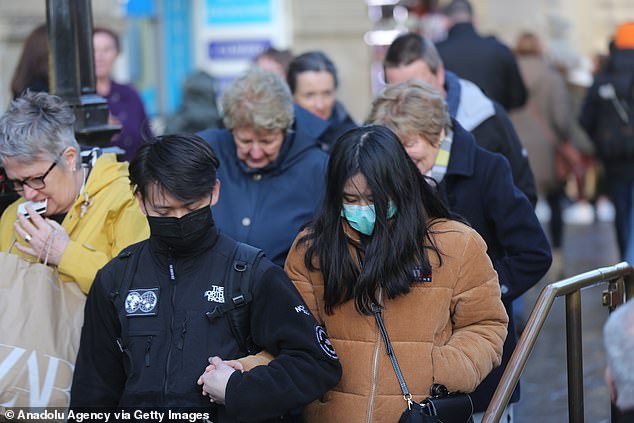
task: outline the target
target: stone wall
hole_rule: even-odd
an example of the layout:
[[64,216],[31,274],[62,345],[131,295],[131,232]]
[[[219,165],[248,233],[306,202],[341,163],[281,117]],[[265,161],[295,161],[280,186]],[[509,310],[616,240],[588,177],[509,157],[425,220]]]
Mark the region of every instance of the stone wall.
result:
[[324,51],[333,61],[338,70],[339,82],[338,98],[344,103],[353,117],[360,123],[368,113],[371,100],[370,77],[370,60],[371,54],[370,47],[365,44],[362,36],[372,27],[367,15],[367,7],[365,2],[361,0],[292,0],[292,50],[295,55],[310,50],[318,49]]

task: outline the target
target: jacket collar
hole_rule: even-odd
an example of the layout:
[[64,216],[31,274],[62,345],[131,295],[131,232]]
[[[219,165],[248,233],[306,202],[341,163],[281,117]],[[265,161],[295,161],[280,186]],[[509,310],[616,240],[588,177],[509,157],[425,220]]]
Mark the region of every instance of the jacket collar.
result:
[[454,24],[449,30],[448,35],[450,37],[456,36],[458,37],[465,36],[477,36],[477,32],[475,30],[474,25],[470,22],[462,22]]
[[343,104],[337,100],[333,109],[333,113],[329,120],[329,126],[338,125],[347,120],[352,120],[348,112]]
[[451,151],[450,159],[447,170],[447,175],[454,175],[471,176],[474,174],[476,146],[474,136],[465,130],[459,123],[452,118],[453,140]]
[[451,117],[455,117],[458,112],[458,108],[460,104],[461,94],[461,88],[458,76],[452,72],[445,70],[445,82],[444,87],[446,94],[446,101],[448,106],[449,112]]
[[88,175],[85,184],[83,192],[76,198],[70,210],[66,215],[77,216],[77,218],[63,220],[65,228],[70,235],[83,217],[84,213],[88,212],[93,205],[96,194],[109,187],[118,179],[128,179],[128,162],[118,162],[114,154],[103,154],[98,157]]
[[297,139],[300,139],[294,150],[292,155],[296,155],[301,152],[316,145],[316,141],[328,128],[330,124],[329,121],[320,118],[307,110],[296,104],[294,104],[294,111],[295,117],[293,127]]
[[150,249],[155,254],[152,254],[160,265],[165,265],[168,261],[168,257],[179,258],[185,257],[185,258],[198,256],[210,249],[215,245],[219,237],[219,231],[214,222],[207,233],[199,244],[189,249],[176,251],[169,248],[168,246],[158,239],[150,235],[149,240]]
[[464,128],[470,131],[474,129],[486,120],[495,115],[495,107],[493,103],[481,90],[478,86],[467,80],[462,79],[450,71],[445,71],[445,84],[446,100],[448,107],[450,116],[458,120]]

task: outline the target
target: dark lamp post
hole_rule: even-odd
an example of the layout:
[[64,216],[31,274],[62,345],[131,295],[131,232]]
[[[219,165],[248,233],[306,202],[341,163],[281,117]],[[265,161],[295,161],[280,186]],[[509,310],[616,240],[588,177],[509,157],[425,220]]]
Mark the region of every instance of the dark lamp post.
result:
[[78,142],[82,145],[104,147],[109,147],[112,136],[122,128],[118,125],[108,124],[109,109],[106,99],[96,94],[93,45],[93,26],[91,0],[46,0],[46,7],[49,44],[50,82],[51,93],[60,96],[72,106],[76,116],[75,131]]

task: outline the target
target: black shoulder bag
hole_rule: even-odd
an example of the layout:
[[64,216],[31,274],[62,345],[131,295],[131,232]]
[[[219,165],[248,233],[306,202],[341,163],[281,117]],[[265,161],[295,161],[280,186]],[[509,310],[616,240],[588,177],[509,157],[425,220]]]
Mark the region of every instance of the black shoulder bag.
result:
[[445,386],[440,384],[433,384],[430,391],[430,397],[420,403],[413,401],[412,396],[408,389],[392,347],[381,314],[381,309],[377,304],[372,305],[374,315],[380,332],[384,340],[386,351],[390,359],[400,385],[404,398],[407,403],[407,408],[400,417],[398,423],[472,423],[473,406],[471,398],[468,394],[460,393],[449,393]]

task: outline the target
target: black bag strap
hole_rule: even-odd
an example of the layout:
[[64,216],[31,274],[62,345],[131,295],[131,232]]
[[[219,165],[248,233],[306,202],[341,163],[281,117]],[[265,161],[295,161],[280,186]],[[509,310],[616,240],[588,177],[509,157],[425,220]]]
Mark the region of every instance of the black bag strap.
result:
[[134,273],[135,273],[139,263],[141,254],[139,253],[143,246],[136,248],[130,247],[119,254],[118,258],[126,261],[123,273],[119,279],[120,283],[114,290],[110,292],[110,298],[113,303],[119,318],[121,329],[121,337],[116,340],[119,348],[123,353],[127,348],[127,342],[122,338],[127,336],[127,319],[122,317],[121,309],[124,307],[125,298],[125,294],[130,288],[132,284]]
[[237,242],[225,273],[225,291],[229,296],[229,302],[217,307],[213,311],[206,314],[208,319],[212,321],[221,316],[226,316],[232,333],[241,350],[249,354],[254,354],[262,350],[253,341],[250,328],[250,304],[252,300],[253,272],[263,254],[262,250],[241,242]]
[[412,395],[409,391],[394,352],[383,320],[380,306],[376,304],[372,304],[372,308],[380,333],[384,340],[387,355],[389,356],[396,375],[405,400],[410,404],[412,401]]

